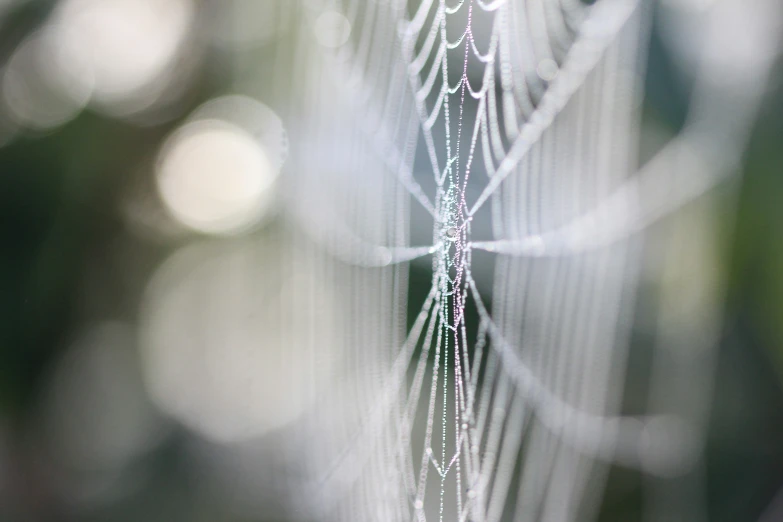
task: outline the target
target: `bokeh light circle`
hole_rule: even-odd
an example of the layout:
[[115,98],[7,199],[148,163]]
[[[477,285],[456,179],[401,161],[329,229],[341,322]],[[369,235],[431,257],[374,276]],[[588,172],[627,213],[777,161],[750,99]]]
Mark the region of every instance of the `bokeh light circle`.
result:
[[169,137],[160,154],[157,166],[157,182],[160,195],[170,213],[181,223],[197,231],[212,234],[236,234],[255,224],[268,207],[272,186],[277,176],[277,170],[258,141],[238,126],[219,120],[199,120],[184,125]]

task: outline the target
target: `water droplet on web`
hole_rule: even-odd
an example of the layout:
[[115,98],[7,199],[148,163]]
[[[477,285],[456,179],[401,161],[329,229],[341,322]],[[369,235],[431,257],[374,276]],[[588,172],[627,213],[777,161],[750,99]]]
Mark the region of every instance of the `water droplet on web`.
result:
[[451,227],[446,230],[446,238],[451,241],[455,241],[457,239],[458,233],[457,229],[455,227]]
[[537,73],[542,80],[549,82],[555,79],[558,73],[558,67],[557,63],[553,60],[548,58],[540,61],[536,69]]
[[328,48],[336,48],[340,47],[346,43],[350,37],[351,29],[351,22],[341,13],[332,10],[323,12],[316,20],[314,27],[315,36],[321,45]]

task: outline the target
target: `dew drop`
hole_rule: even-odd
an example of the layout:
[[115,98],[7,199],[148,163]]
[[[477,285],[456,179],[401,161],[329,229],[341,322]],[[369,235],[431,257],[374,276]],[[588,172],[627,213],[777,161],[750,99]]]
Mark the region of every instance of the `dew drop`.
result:
[[549,82],[555,79],[558,73],[558,67],[557,63],[553,60],[548,58],[540,61],[537,67],[537,73],[542,80]]

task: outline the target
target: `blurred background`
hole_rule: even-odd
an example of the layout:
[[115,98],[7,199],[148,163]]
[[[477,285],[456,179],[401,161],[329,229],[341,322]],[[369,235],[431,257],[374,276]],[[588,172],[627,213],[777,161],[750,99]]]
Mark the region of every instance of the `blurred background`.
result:
[[[270,271],[284,238],[280,231],[285,209],[286,158],[308,152],[289,144],[286,129],[292,127],[276,78],[288,78],[301,65],[291,58],[291,29],[298,21],[292,0],[0,0],[0,521],[236,521],[318,519],[298,512],[279,470],[296,467],[296,456],[274,452],[276,438],[294,438],[288,425],[306,405],[305,382],[283,381],[274,370],[283,358],[291,365],[304,355],[281,351],[275,310],[296,282]],[[710,195],[722,206],[720,255],[713,260],[728,284],[706,458],[707,501],[710,521],[783,521],[783,71],[777,63],[738,178]],[[683,125],[689,91],[688,61],[672,50],[687,30],[665,22],[693,2],[662,2],[656,6],[647,70],[641,157],[649,157]],[[610,477],[601,519],[628,521],[640,519],[640,478],[618,469]],[[325,20],[312,36],[323,46],[341,45],[351,28],[340,18]],[[426,268],[413,264],[410,281],[428,280]],[[197,341],[202,348],[196,356],[188,348]],[[740,29],[726,39],[742,40]],[[317,317],[328,327],[328,313]]]

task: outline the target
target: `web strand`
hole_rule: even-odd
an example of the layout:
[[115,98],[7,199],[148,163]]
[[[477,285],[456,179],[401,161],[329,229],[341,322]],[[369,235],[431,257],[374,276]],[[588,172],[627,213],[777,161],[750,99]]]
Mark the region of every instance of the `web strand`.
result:
[[[693,433],[677,416],[650,407],[650,413],[624,416],[620,399],[627,372],[630,330],[642,275],[639,247],[651,225],[668,217],[730,175],[742,146],[713,153],[718,133],[694,116],[679,135],[637,172],[636,147],[640,125],[639,103],[648,11],[638,0],[599,0],[590,6],[576,0],[422,0],[411,7],[403,0],[311,1],[299,50],[313,62],[301,82],[305,90],[303,142],[320,146],[296,181],[304,188],[292,204],[301,229],[328,254],[334,274],[342,274],[351,308],[344,321],[345,394],[357,394],[335,422],[319,416],[335,448],[320,480],[309,485],[316,505],[329,507],[330,518],[350,520],[448,520],[496,522],[502,519],[593,520],[609,465],[630,466],[652,476],[686,471]],[[342,14],[352,31],[347,42],[336,49],[309,53],[313,21],[329,10]],[[405,310],[409,269],[423,270],[431,267],[428,293],[405,338]],[[431,226],[431,238],[411,243],[411,235]],[[698,83],[697,92],[709,99],[709,84]]]

